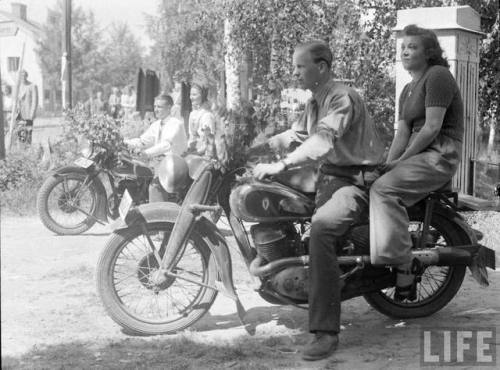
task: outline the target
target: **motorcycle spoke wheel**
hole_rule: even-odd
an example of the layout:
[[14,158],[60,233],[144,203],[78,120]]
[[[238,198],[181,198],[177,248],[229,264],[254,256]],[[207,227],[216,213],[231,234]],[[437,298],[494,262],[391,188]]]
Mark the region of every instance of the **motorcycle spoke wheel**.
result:
[[63,228],[69,228],[78,227],[85,223],[85,222],[94,209],[96,200],[93,192],[90,188],[88,184],[86,184],[80,179],[73,178],[69,176],[63,176],[61,182],[54,187],[47,200],[48,206],[48,212],[50,217]]
[[[140,228],[136,228],[123,235],[113,235],[100,259],[98,267],[98,289],[107,311],[111,318],[129,332],[145,335],[151,335],[177,332],[191,325],[205,314],[215,299],[217,291],[206,287],[209,285],[213,286],[215,271],[210,261],[210,251],[199,235],[192,235],[188,241],[183,253],[172,271],[173,275],[167,275],[160,282],[154,278],[159,274],[158,263],[147,239]],[[164,252],[160,247],[164,238],[169,238],[172,224],[164,223],[148,224],[148,234],[161,257]]]
[[68,173],[63,175],[53,176],[47,179],[42,185],[38,193],[37,200],[37,207],[41,220],[48,229],[58,234],[65,235],[73,235],[82,233],[92,227],[96,221],[94,215],[98,207],[98,195],[93,183],[88,183],[88,176],[82,173]]
[[[455,295],[458,291],[464,278],[466,266],[462,265],[448,266],[436,266],[426,266],[416,286],[416,299],[412,301],[406,299],[402,301],[394,301],[395,287],[391,287],[372,294],[368,294],[364,296],[370,305],[385,315],[397,318],[408,318],[428,316],[444,307]],[[435,214],[424,248],[443,247],[469,244],[468,236],[464,234],[462,230],[458,230],[451,222]],[[421,219],[415,219],[410,222],[409,231],[413,242],[416,247],[424,226]]]
[[[152,284],[152,277],[159,269],[156,259],[146,258],[146,264],[140,264],[141,260],[151,254],[149,243],[144,235],[140,236],[124,246],[117,256],[112,274],[115,288],[115,293],[125,309],[132,315],[144,321],[157,322],[172,321],[182,318],[184,314],[196,300],[202,290],[202,286],[176,278],[167,277],[167,281],[172,280],[167,286]],[[186,275],[202,283],[206,280],[206,264],[202,256],[189,242],[174,271],[178,276]],[[155,247],[159,248],[163,234],[159,232],[155,235],[151,235],[153,242],[160,239],[160,243],[156,243]]]

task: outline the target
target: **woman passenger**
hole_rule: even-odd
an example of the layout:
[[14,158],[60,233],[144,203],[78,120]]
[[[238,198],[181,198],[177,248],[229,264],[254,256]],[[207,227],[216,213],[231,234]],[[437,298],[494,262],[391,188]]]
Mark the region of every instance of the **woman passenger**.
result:
[[399,114],[396,133],[390,148],[385,168],[385,174],[375,181],[370,190],[370,221],[371,259],[373,264],[397,266],[397,277],[396,290],[394,300],[416,300],[415,272],[418,268],[418,262],[412,259],[411,249],[412,243],[408,230],[409,220],[405,207],[411,206],[426,197],[428,193],[439,189],[449,182],[456,171],[461,157],[464,127],[463,122],[463,104],[458,85],[449,70],[449,66],[434,31],[410,25],[404,28],[401,55],[403,67],[411,74],[412,81],[404,87],[399,100]]

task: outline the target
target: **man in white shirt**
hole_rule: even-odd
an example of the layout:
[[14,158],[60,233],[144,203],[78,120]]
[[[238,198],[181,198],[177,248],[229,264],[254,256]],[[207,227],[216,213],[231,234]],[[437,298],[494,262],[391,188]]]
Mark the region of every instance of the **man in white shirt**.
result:
[[[155,115],[158,120],[152,123],[148,129],[138,138],[125,140],[126,144],[140,150],[147,156],[155,160],[155,167],[159,164],[163,156],[168,153],[173,153],[179,155],[183,154],[187,149],[187,138],[183,122],[171,115],[171,111],[173,104],[173,100],[170,95],[162,94],[155,98],[154,107]],[[151,184],[149,190],[149,201],[152,202],[169,200],[168,194],[161,186],[158,179],[156,168],[155,169],[156,175]]]

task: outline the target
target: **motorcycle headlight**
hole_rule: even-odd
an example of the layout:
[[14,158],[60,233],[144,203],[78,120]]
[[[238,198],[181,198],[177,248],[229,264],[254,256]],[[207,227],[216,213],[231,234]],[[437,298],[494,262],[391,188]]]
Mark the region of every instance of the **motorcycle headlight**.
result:
[[180,191],[188,183],[189,179],[189,172],[187,164],[185,160],[179,156],[171,153],[164,156],[157,168],[159,181],[162,186],[167,192],[171,193],[175,193]]

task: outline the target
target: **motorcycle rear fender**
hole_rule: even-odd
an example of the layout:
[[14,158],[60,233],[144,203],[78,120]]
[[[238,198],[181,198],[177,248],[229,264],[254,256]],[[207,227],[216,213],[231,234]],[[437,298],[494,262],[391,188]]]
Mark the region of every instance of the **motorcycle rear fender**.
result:
[[[227,244],[224,237],[213,223],[204,217],[200,217],[195,223],[194,228],[203,238],[208,245],[215,259],[218,275],[215,284],[217,289],[226,296],[238,302],[238,300],[233,282],[231,258]],[[130,210],[124,221],[121,218],[116,220],[111,226],[114,233],[119,233],[127,228],[146,223],[164,222],[175,223],[181,207],[178,204],[169,202],[155,202],[153,203],[141,205]]]
[[471,244],[459,247],[462,253],[466,253],[470,255],[470,259],[467,264],[475,280],[482,286],[488,286],[488,274],[486,268],[487,267],[495,270],[495,252],[489,248],[478,243],[478,235],[465,221],[462,216],[452,209],[441,204],[435,204],[434,213],[437,213],[451,221],[466,234]]
[[[95,176],[93,180],[94,185],[96,189],[98,199],[97,200],[97,214],[94,216],[98,219],[104,222],[108,222],[107,213],[107,207],[108,207],[105,187],[104,186],[101,180],[98,176]],[[84,175],[91,175],[96,173],[92,168],[88,169],[76,166],[65,166],[54,170],[51,173],[52,176],[59,177],[59,176],[71,173],[78,173]]]

